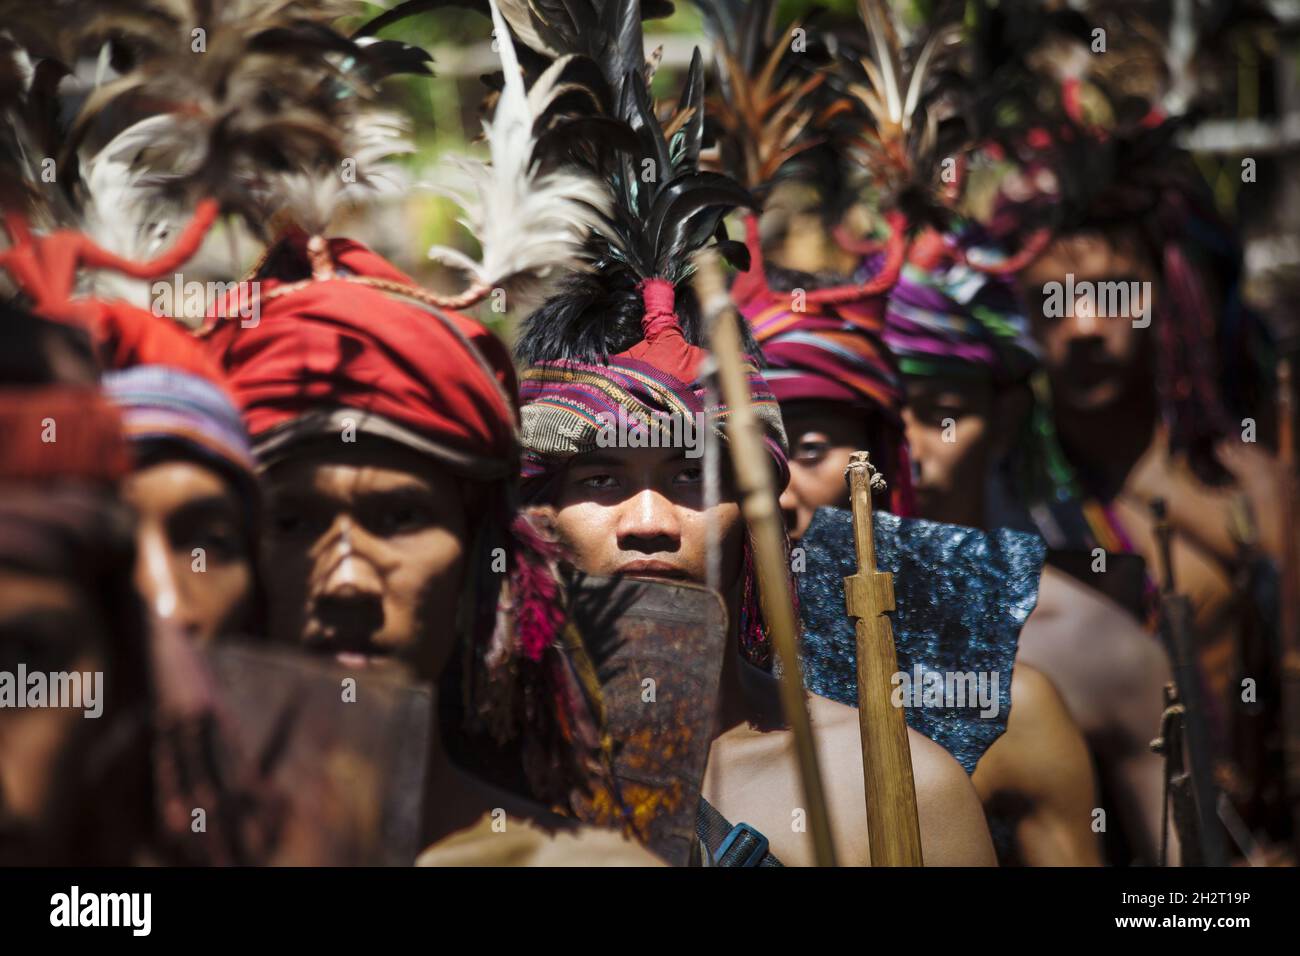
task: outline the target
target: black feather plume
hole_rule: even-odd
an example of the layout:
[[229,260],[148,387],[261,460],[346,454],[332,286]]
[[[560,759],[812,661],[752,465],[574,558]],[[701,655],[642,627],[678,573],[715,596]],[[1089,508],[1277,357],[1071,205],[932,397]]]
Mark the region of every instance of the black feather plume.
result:
[[554,8],[540,14],[536,3],[530,9],[534,29],[551,44],[554,55],[580,51],[599,66],[616,105],[612,117],[630,133],[630,142],[615,153],[606,152],[602,171],[615,202],[605,227],[593,241],[591,273],[571,278],[558,295],[526,320],[518,342],[518,355],[525,363],[558,358],[597,358],[621,351],[640,341],[643,307],[639,287],[646,279],[663,278],[677,286],[677,312],[687,341],[698,345],[702,340],[698,311],[688,283],[694,252],[713,243],[734,265],[747,265],[742,243],[728,241],[722,219],[735,209],[756,205],[750,193],[728,175],[699,169],[705,130],[704,67],[699,50],[695,52],[675,106],[662,119],[648,89],[640,0],[607,0],[600,6],[589,0],[568,0],[558,13]]

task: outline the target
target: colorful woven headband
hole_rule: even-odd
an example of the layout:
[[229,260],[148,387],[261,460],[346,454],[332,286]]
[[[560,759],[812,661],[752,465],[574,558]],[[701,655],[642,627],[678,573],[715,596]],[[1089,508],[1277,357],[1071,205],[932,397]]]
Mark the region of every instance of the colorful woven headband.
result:
[[799,401],[826,401],[840,403],[879,419],[878,434],[871,436],[877,466],[891,478],[890,509],[901,516],[914,512],[909,461],[901,417],[904,395],[901,379],[883,339],[886,290],[893,284],[892,251],[868,256],[848,287],[860,290],[859,298],[817,299],[810,294],[803,302],[794,303],[789,292],[772,292],[765,280],[739,283],[732,289],[741,312],[750,323],[768,366],[765,373],[773,393],[782,404]]
[[255,464],[241,418],[228,395],[216,384],[199,376],[164,365],[140,365],[128,369],[104,373],[103,388],[122,414],[124,433],[130,442],[166,443],[197,454],[220,465],[246,492],[256,495]]
[[[647,306],[642,324],[646,339],[602,364],[565,360],[539,362],[524,370],[521,379],[521,439],[524,450],[521,474],[525,480],[540,478],[574,456],[597,449],[602,430],[625,420],[631,428],[641,423],[648,433],[660,432],[657,442],[680,440],[683,433],[663,434],[665,430],[681,429],[703,423],[724,436],[729,409],[723,404],[707,405],[705,384],[696,378],[705,351],[684,341],[673,303],[673,286],[665,280],[648,280],[640,287]],[[784,483],[788,475],[786,440],[777,399],[756,366],[747,367],[751,404],[763,427],[765,442]]]
[[932,232],[918,240],[911,257],[887,303],[884,339],[904,375],[923,377],[960,377],[990,379],[1000,384],[1024,381],[1038,364],[1039,350],[1029,335],[1028,324],[1009,280],[973,268],[947,254],[944,238]]

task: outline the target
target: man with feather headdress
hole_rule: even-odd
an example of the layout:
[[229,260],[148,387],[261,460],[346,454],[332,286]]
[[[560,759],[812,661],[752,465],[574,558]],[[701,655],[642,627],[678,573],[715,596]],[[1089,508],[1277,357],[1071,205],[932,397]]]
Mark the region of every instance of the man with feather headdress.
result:
[[[918,515],[901,375],[884,337],[886,299],[899,280],[903,249],[915,224],[943,218],[943,203],[927,192],[937,140],[956,145],[946,127],[936,137],[936,84],[926,69],[942,77],[954,58],[951,29],[929,30],[913,63],[899,45],[891,13],[879,2],[860,5],[867,36],[837,28],[834,42],[862,54],[832,58],[819,34],[788,25],[777,31],[772,3],[702,3],[726,93],[717,101],[722,162],[762,195],[804,187],[819,194],[816,216],[776,209],[789,219],[784,247],[761,235],[757,215],[748,220],[751,267],[733,286],[733,296],[755,329],[791,442],[790,480],[780,500],[794,539],[806,535],[819,509],[845,509],[850,498],[843,475],[853,450],[868,447],[890,490],[887,510],[908,520]],[[1095,790],[1083,740],[1048,678],[1016,659],[1006,724],[975,753],[960,737],[940,739],[962,756],[985,803],[1001,861],[1078,865],[1098,862],[1097,845],[1088,823]],[[995,620],[1016,620],[1014,587],[1001,585],[1001,616],[988,621],[988,631],[968,635],[970,655],[981,641],[1009,641],[1007,670],[1015,654],[1019,625],[1007,636],[996,631]],[[857,214],[886,208],[890,237],[880,245],[849,239],[848,224]],[[828,512],[822,516],[806,560],[823,560]],[[962,602],[936,593],[927,600],[955,613]],[[954,648],[954,660],[928,662],[928,667],[971,668]],[[854,176],[847,155],[865,165],[866,183]],[[818,687],[844,683],[813,668]],[[903,654],[910,654],[910,632],[895,630]],[[802,54],[794,54],[786,35],[805,38]],[[837,253],[849,266],[827,269],[825,262]],[[921,518],[952,521],[955,516],[921,512]],[[919,544],[899,534],[898,548],[917,548]],[[798,269],[770,265],[772,255]],[[978,588],[970,587],[965,599],[978,600]]]
[[[548,594],[549,558],[513,513],[517,458],[515,381],[507,350],[483,326],[458,312],[499,288],[512,295],[570,256],[575,228],[570,213],[591,197],[579,177],[566,178],[534,148],[556,97],[573,89],[551,80],[527,92],[513,64],[487,132],[493,163],[470,164],[470,219],[484,219],[485,258],[460,296],[435,297],[358,242],[324,238],[333,210],[354,191],[339,164],[353,159],[361,187],[384,181],[390,172],[379,160],[403,149],[400,123],[361,101],[385,76],[402,71],[427,72],[425,55],[406,44],[338,33],[332,23],[344,5],[297,3],[269,9],[239,4],[218,11],[172,3],[97,11],[79,36],[112,77],[87,96],[72,136],[134,124],[112,141],[125,178],[122,196],[149,205],[140,230],[117,230],[145,258],[171,235],[170,221],[195,206],[200,212],[167,256],[135,261],[117,256],[84,234],[75,216],[66,231],[48,235],[28,229],[26,195],[5,209],[14,245],[3,260],[42,313],[90,329],[102,353],[122,352],[127,332],[164,320],[129,309],[114,296],[79,298],[73,288],[85,268],[110,266],[141,280],[175,269],[193,253],[219,208],[238,214],[271,244],[250,277],[259,311],[252,322],[217,303],[199,332],[203,362],[217,362],[239,407],[268,496],[262,545],[271,639],[369,669],[397,664],[424,682],[446,681],[459,695],[446,702],[456,721],[435,716],[428,735],[429,798],[419,828],[426,844],[465,829],[494,807],[530,832],[528,819],[580,848],[602,840],[543,809],[586,765],[593,735],[572,680],[554,648],[519,644],[516,615],[493,612],[503,588],[520,618]],[[463,726],[486,727],[490,743],[523,741],[524,762],[547,776],[530,780],[526,798],[497,791],[450,759],[440,730],[459,738]],[[604,861],[651,862],[640,849],[609,833]],[[24,121],[42,114],[42,84],[27,82]],[[523,216],[507,234],[495,203],[504,198]],[[537,839],[511,844],[515,860],[536,859]]]
[[[1259,736],[1258,708],[1243,700],[1242,679],[1278,686],[1267,650],[1276,624],[1277,564],[1284,554],[1280,471],[1270,451],[1270,336],[1242,300],[1242,261],[1236,238],[1218,215],[1191,156],[1178,145],[1190,104],[1185,62],[1163,94],[1151,71],[1137,73],[1120,41],[1159,35],[1142,10],[1103,10],[1116,49],[1105,57],[1087,55],[1092,22],[1072,13],[1074,29],[1056,33],[1054,57],[1042,57],[1042,34],[1023,30],[1016,58],[1008,63],[987,41],[974,47],[999,85],[1039,91],[1013,112],[1017,122],[1001,127],[989,111],[989,134],[1007,165],[983,224],[1015,260],[1014,274],[1044,360],[1033,418],[1034,434],[1006,482],[1052,549],[1077,556],[1083,582],[1104,591],[1121,578],[1122,561],[1135,569],[1125,599],[1131,613],[1150,627],[1157,618],[1158,590],[1169,583],[1189,598],[1194,612],[1198,663],[1209,692],[1204,703],[1220,777],[1247,815],[1266,813],[1259,788],[1224,759],[1230,751],[1258,753],[1259,741],[1228,738],[1250,725]],[[1169,575],[1162,570],[1161,549],[1151,502],[1166,503],[1171,535]],[[1186,43],[1201,53],[1227,38],[1184,21]],[[991,10],[985,40],[1012,34]]]
[[[534,9],[516,32],[532,32],[550,55],[581,48],[601,65],[616,114],[635,137],[622,155],[588,154],[608,179],[614,207],[590,248],[591,267],[570,280],[525,322],[516,350],[522,366],[523,497],[548,516],[571,567],[588,574],[714,585],[727,603],[730,624],[703,785],[704,851],[711,859],[719,848],[708,835],[727,816],[767,835],[766,863],[809,864],[812,846],[798,821],[802,799],[789,729],[785,726],[767,656],[766,626],[758,598],[751,548],[724,465],[717,501],[709,501],[702,463],[668,441],[631,441],[618,448],[601,439],[603,416],[619,416],[653,430],[666,416],[698,420],[725,440],[726,407],[710,396],[700,311],[689,283],[691,254],[717,236],[723,252],[743,257],[743,247],[727,240],[719,222],[726,213],[753,201],[731,178],[697,169],[704,125],[702,64],[697,52],[672,118],[662,123],[650,97],[636,0],[615,0],[545,19]],[[915,732],[910,738],[926,861],[936,865],[990,864],[992,853],[977,799],[953,758]],[[821,762],[828,771],[830,815],[838,822],[838,857],[857,865],[868,861],[857,716],[852,709],[815,695],[808,698]],[[750,338],[746,360],[751,397],[774,468],[783,483],[786,473],[785,439],[776,403],[757,366],[757,350]],[[718,566],[709,573],[709,525],[718,537]]]

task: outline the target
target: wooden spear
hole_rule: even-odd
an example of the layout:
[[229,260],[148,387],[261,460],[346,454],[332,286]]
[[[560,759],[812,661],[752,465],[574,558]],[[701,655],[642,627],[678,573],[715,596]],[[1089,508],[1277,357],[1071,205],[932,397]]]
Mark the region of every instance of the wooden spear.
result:
[[781,665],[780,693],[785,719],[792,730],[817,866],[836,866],[836,861],[823,785],[809,717],[805,704],[803,682],[796,641],[797,626],[790,586],[783,521],[777,506],[780,489],[775,488],[773,467],[762,441],[760,427],[751,405],[738,320],[727,292],[716,252],[710,249],[696,254],[695,286],[710,335],[710,346],[716,366],[722,396],[728,408],[727,440],[742,511],[754,545],[754,556],[762,604],[770,638]]
[[871,495],[873,488],[883,488],[884,482],[872,466],[867,451],[854,452],[845,473],[849,483],[858,573],[844,579],[846,611],[856,622],[858,701],[871,866],[922,866],[923,860],[911,756],[904,710],[892,703],[893,676],[897,671],[897,656],[890,618],[884,613],[895,609],[892,574],[877,571],[874,550]]

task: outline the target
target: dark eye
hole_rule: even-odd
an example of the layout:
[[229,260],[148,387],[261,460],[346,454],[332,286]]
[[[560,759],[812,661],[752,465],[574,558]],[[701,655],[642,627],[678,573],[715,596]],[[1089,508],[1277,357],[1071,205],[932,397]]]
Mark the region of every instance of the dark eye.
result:
[[674,484],[697,484],[702,481],[703,473],[702,469],[696,466],[681,469],[674,478]]
[[272,516],[271,523],[275,533],[282,535],[291,535],[300,532],[305,524],[303,517],[299,512],[288,510],[276,510]]
[[287,503],[283,505],[272,505],[269,516],[269,522],[272,533],[284,537],[306,538],[319,536],[325,529],[328,523],[325,517],[316,513],[308,506]]
[[611,474],[597,474],[584,477],[578,480],[578,484],[582,487],[597,490],[609,490],[617,487],[617,480]]
[[427,526],[432,523],[432,513],[428,508],[414,503],[395,504],[385,509],[375,517],[372,526],[378,533],[389,536],[413,532]]
[[221,527],[215,527],[206,529],[197,529],[182,542],[182,551],[191,552],[196,548],[202,548],[208,556],[225,560],[235,557],[242,552],[241,542],[232,529]]
[[796,447],[794,458],[798,462],[806,464],[813,464],[822,460],[828,453],[831,447],[828,442],[820,440],[801,440]]

